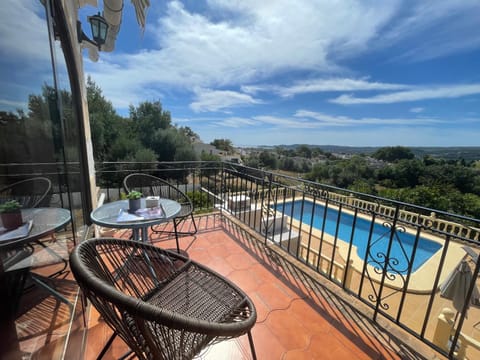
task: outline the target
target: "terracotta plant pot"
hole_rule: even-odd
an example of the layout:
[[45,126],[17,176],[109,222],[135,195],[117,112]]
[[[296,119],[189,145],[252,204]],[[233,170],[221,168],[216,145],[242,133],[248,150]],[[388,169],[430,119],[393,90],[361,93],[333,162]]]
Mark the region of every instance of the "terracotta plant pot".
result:
[[23,224],[23,222],[22,215],[20,211],[16,212],[10,213],[2,213],[0,214],[3,225],[3,227],[7,229],[7,230],[11,230],[17,228]]
[[141,199],[129,199],[129,211],[130,213],[134,213],[136,210],[140,209],[141,205]]

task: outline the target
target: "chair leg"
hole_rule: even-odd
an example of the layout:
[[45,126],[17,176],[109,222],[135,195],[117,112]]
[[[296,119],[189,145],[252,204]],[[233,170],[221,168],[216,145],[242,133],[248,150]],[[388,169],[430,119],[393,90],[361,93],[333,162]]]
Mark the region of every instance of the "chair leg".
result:
[[131,350],[130,350],[127,352],[118,359],[120,360],[133,359],[135,357],[135,353]]
[[177,253],[181,254],[180,253],[179,240],[178,236],[177,227],[177,223],[174,218],[173,222],[174,226],[175,237],[177,249]]
[[[179,235],[193,235],[198,231],[197,226],[194,220],[193,215],[194,214],[189,215],[191,216],[194,227],[194,231],[177,231],[176,233]],[[174,234],[175,232],[176,231],[159,230],[155,229],[159,226],[153,225],[151,228],[154,233]],[[178,218],[178,223],[176,223],[177,227],[181,222],[186,220],[186,216],[185,218]],[[175,223],[175,218],[174,221]]]
[[[179,231],[178,234],[181,235],[191,235],[189,236],[196,234],[198,230],[193,215],[193,213],[190,213],[190,216],[194,227],[194,231]],[[182,221],[186,221],[188,216],[187,214],[187,217],[182,217],[178,223],[179,225]]]
[[113,342],[117,335],[117,334],[118,333],[114,332],[105,345],[101,351],[97,358],[97,360],[101,360]]
[[254,345],[253,340],[251,333],[251,331],[248,331],[248,337],[251,351],[252,355],[252,359],[255,360],[257,359]]
[[[97,360],[101,360],[107,351],[110,347],[117,335],[117,334],[118,333],[114,332],[105,345],[100,353],[97,358]],[[134,353],[130,348],[125,354],[118,358],[120,360],[124,360],[129,358],[135,355]]]
[[193,216],[193,213],[190,214],[194,228],[194,233],[193,231],[192,235],[197,233],[198,230],[197,227],[195,220]]
[[89,328],[88,327],[87,315],[86,315],[88,304],[88,299],[82,290],[80,293],[80,298],[82,309],[83,324],[85,329]]
[[59,260],[63,262],[63,267],[62,269],[57,271],[54,273],[49,275],[49,277],[53,277],[61,273],[67,268],[68,262],[68,261],[49,247],[39,240],[38,240],[34,242],[39,245],[45,249],[48,253],[54,257],[58,258]]
[[50,293],[53,296],[70,307],[70,308],[73,312],[73,305],[67,298],[51,287],[43,281],[35,274],[31,273],[30,276],[31,279],[34,283]]

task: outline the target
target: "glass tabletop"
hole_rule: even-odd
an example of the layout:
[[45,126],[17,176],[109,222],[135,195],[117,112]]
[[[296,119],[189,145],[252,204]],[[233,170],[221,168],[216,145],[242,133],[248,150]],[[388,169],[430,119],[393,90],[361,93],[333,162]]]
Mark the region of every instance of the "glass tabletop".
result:
[[[150,219],[143,219],[125,222],[119,222],[118,219],[120,212],[124,211],[128,211],[129,205],[128,200],[123,200],[107,203],[92,211],[91,216],[92,222],[101,226],[113,228],[127,228],[131,229],[147,227],[167,221],[179,213],[181,209],[181,205],[177,202],[173,200],[160,198],[159,200],[159,204],[163,209],[165,213],[165,217]],[[145,198],[141,198],[141,208],[145,208]]]
[[71,219],[71,214],[69,210],[62,208],[40,208],[22,209],[22,218],[24,223],[32,222],[30,231],[29,231],[27,236],[19,239],[9,240],[4,240],[0,241],[0,247],[18,245],[36,240],[45,236],[61,228],[69,223]]

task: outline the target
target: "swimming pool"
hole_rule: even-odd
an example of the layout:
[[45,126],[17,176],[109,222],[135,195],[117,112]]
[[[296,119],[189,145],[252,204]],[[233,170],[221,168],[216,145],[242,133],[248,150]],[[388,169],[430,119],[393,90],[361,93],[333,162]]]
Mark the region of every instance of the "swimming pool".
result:
[[[325,207],[321,204],[315,204],[313,223],[312,218],[313,202],[306,200],[304,201],[302,217],[302,199],[297,201],[284,203],[276,205],[276,210],[281,212],[309,226],[311,225],[318,230],[322,230],[324,213]],[[415,236],[409,233],[396,231],[396,236],[394,236],[390,253],[390,258],[396,258],[399,265],[395,265],[395,269],[402,274],[406,274],[408,270],[408,263],[411,259],[415,240]],[[379,223],[375,223],[371,240],[371,248],[370,255],[367,261],[371,264],[377,261],[381,263],[385,261],[379,253],[386,254],[390,237],[390,229]],[[365,261],[369,236],[371,221],[357,217],[354,234],[353,243],[357,248],[357,255]],[[441,244],[424,238],[420,238],[417,247],[416,252],[411,271],[414,272],[436,253],[441,248]],[[338,230],[338,238],[343,241],[349,243],[351,236],[354,216],[343,211],[340,215],[340,222]],[[325,224],[325,233],[335,236],[338,216],[338,210],[329,207],[327,213]]]

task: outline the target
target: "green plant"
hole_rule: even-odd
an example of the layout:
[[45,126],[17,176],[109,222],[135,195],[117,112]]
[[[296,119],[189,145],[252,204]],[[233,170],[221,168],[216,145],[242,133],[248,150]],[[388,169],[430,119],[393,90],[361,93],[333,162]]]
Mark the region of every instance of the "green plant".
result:
[[20,203],[16,200],[11,200],[1,204],[0,205],[0,213],[14,213],[19,211],[21,207]]
[[138,191],[132,190],[134,191],[130,191],[126,196],[127,198],[128,199],[132,200],[139,199],[142,197],[142,193]]
[[213,200],[209,197],[207,193],[202,192],[198,191],[193,191],[195,192],[187,192],[186,194],[191,200],[194,206],[195,212],[196,214],[198,210],[199,209],[205,209],[205,208],[209,210],[213,208]]

